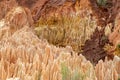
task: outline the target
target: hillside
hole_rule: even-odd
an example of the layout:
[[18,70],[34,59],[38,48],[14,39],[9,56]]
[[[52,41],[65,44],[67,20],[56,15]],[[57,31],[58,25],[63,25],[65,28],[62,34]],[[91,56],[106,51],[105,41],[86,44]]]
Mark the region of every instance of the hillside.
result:
[[0,0],[0,65],[0,80],[119,80],[120,78],[120,67],[119,69],[120,63],[120,36],[119,32],[120,26],[119,24],[120,20],[120,1],[118,0]]

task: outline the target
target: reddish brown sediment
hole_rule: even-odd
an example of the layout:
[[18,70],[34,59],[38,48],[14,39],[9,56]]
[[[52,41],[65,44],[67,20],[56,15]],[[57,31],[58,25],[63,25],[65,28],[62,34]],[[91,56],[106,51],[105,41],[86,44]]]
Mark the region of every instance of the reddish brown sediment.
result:
[[[2,14],[3,15],[0,15],[4,17],[7,12],[8,11],[13,7],[17,5],[23,6],[28,8],[30,9],[33,16],[33,19],[36,21],[40,19],[38,18],[45,17],[43,18],[52,16],[56,15],[58,16],[62,15],[66,15],[64,14],[68,15],[72,13],[75,13],[81,9],[86,9],[86,8],[90,10],[92,10],[92,11],[91,15],[96,17],[96,18],[98,21],[98,25],[103,26],[107,25],[109,23],[113,23],[114,26],[114,21],[116,17],[116,16],[119,12],[119,0],[108,0],[106,6],[98,6],[97,2],[95,1],[97,0],[83,0],[85,1],[81,0],[21,0],[23,1],[19,0],[5,0],[0,2],[1,3],[1,7],[0,7]],[[0,17],[1,20],[2,17]]]

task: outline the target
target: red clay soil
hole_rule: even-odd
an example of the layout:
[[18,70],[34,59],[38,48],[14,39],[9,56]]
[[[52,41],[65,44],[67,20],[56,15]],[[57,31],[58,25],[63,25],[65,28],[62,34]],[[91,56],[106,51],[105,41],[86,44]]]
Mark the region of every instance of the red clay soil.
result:
[[[83,7],[83,9],[87,7],[91,8],[93,13],[92,15],[96,17],[98,21],[98,25],[103,26],[104,26],[109,23],[114,23],[115,18],[119,11],[118,9],[120,4],[120,1],[118,0],[108,0],[107,4],[105,5],[107,6],[98,6],[97,2],[95,1],[97,0],[0,0],[1,5],[0,7],[0,11],[5,14],[10,9],[16,5],[18,5],[26,7],[30,9],[33,16],[33,18],[35,21],[39,20],[40,17],[47,17],[52,14],[54,15],[54,13],[63,14],[65,14],[66,12],[67,15],[71,13],[71,12],[75,12],[76,10],[76,4],[77,6],[78,7]],[[5,7],[3,9],[7,11],[1,11],[1,7]],[[1,16],[0,18],[1,20]],[[6,5],[3,5],[4,4]],[[77,5],[78,4],[80,5]]]
[[22,6],[26,7],[30,9],[33,16],[33,18],[36,22],[40,17],[41,13],[40,12],[45,5],[49,0],[21,0],[23,1],[19,0],[16,0],[19,5]]
[[85,7],[89,7],[91,8],[93,13],[92,15],[96,17],[98,20],[98,25],[103,26],[107,25],[109,23],[113,23],[119,11],[118,12],[119,3],[120,1],[118,0],[108,0],[107,4],[105,5],[107,6],[98,6],[97,2],[95,1],[97,0],[21,0],[23,1],[19,0],[15,0],[17,1],[19,5],[27,7],[30,9],[31,9],[31,11],[33,15],[34,20],[36,21],[41,17],[47,17],[52,14],[57,13],[66,13],[67,15],[71,13],[70,12],[76,11],[75,7],[77,7],[74,5],[79,4],[79,6],[85,8]]
[[[41,1],[38,1],[34,6],[32,9],[33,18],[35,21],[35,23],[38,19],[39,21],[39,18],[43,17],[41,18],[48,18],[50,16],[54,16],[56,14],[60,14],[64,13],[62,14],[66,13],[69,14],[70,12],[71,10],[72,12],[72,4],[73,6],[75,2],[73,1],[75,0],[43,0],[41,4]],[[66,4],[67,6],[64,5]],[[39,5],[40,4],[42,5]],[[65,6],[65,9],[64,7]]]

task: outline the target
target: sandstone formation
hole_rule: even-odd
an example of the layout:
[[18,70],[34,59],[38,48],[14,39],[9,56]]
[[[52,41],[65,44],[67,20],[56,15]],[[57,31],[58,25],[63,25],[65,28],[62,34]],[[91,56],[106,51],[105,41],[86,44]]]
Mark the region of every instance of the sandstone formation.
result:
[[99,62],[96,66],[95,68],[96,72],[97,79],[100,80],[111,80],[109,79],[113,78],[113,80],[117,80],[118,79],[118,75],[120,70],[119,71],[118,65],[120,62],[120,58],[116,56],[115,56],[113,60],[114,61],[108,61],[106,58],[105,62],[101,61],[99,61]]
[[18,4],[17,5],[16,0],[1,0],[3,1],[0,0],[0,20],[6,16],[6,15],[12,8],[17,6]]
[[[98,19],[98,24],[104,26],[108,24],[109,23],[113,23],[114,26],[114,21],[116,17],[116,16],[119,12],[119,0],[107,0],[106,4],[104,5],[106,6],[100,6],[100,4],[96,2],[98,1],[96,0],[83,0],[85,1],[81,0],[41,0],[43,1],[39,0],[21,0],[23,1],[19,0],[4,0],[0,2],[1,6],[0,5],[1,16],[0,14],[0,19],[5,16],[5,15],[11,8],[16,6],[17,5],[23,6],[29,8],[31,11],[33,18],[35,22],[42,17],[43,18],[47,17],[47,18],[52,16],[57,17],[55,16],[60,17],[62,14],[62,16],[66,15],[75,14],[80,12],[80,10],[89,10],[92,12],[91,15],[92,16],[96,17],[97,21]],[[83,11],[82,13],[86,13],[86,11],[85,12]]]
[[113,43],[114,46],[118,46],[116,45],[119,44],[120,36],[119,34],[120,30],[120,13],[119,13],[116,18],[115,22],[115,24],[116,22],[115,27],[113,31],[109,36],[109,39],[111,43]]
[[117,17],[115,21],[116,25],[115,23],[115,27],[112,33],[110,33],[109,38],[109,40],[112,45],[110,47],[112,48],[108,49],[108,53],[111,54],[117,55],[120,56],[119,49],[120,49],[119,44],[120,46],[120,34],[119,36],[120,28],[120,24],[119,26],[120,20],[120,15],[117,15]]
[[[25,7],[26,9],[27,14],[32,17],[28,17],[30,21],[29,20],[30,25],[34,25],[32,24],[36,22],[40,22],[39,20],[43,21],[42,23],[48,22],[49,25],[53,25],[54,23],[58,23],[59,25],[60,20],[62,21],[65,16],[69,17],[77,15],[78,18],[82,18],[87,16],[89,21],[87,22],[89,23],[84,23],[82,24],[86,24],[81,26],[85,29],[81,29],[85,32],[89,31],[87,30],[85,30],[88,25],[86,27],[85,25],[88,24],[90,25],[94,23],[91,22],[91,24],[90,21],[94,21],[95,20],[94,17],[96,18],[98,25],[103,26],[103,27],[102,31],[99,31],[99,33],[95,32],[93,33],[96,34],[100,34],[99,38],[97,35],[93,35],[94,37],[93,39],[91,36],[91,40],[86,42],[85,46],[84,48],[88,47],[92,47],[88,45],[92,42],[94,47],[95,44],[97,44],[97,48],[94,48],[98,51],[94,51],[93,49],[88,49],[90,50],[83,49],[83,55],[86,56],[87,59],[94,63],[97,63],[100,59],[104,59],[107,54],[106,53],[103,49],[104,45],[105,45],[106,41],[100,39],[103,37],[104,37],[104,31],[105,26],[109,23],[111,23],[113,24],[112,29],[114,26],[114,21],[116,17],[116,16],[119,12],[119,0],[108,0],[105,4],[107,5],[103,5],[99,4],[96,0],[59,0],[22,0],[4,0],[0,2],[1,6],[0,7],[0,19],[4,18],[5,16],[9,11],[11,9],[17,6],[17,5]],[[64,24],[59,27],[61,28],[57,28],[54,30],[48,29],[48,27],[47,26],[48,31],[45,32],[48,33],[50,32],[51,30],[54,35],[54,32],[60,36],[60,38],[55,36],[46,39],[51,43],[55,43],[59,45],[64,46],[69,45],[73,47],[74,51],[81,53],[79,52],[82,52],[78,49],[81,49],[80,45],[75,43],[81,43],[81,40],[77,38],[79,37],[77,36],[81,36],[77,33],[80,32],[79,29],[75,33],[73,29],[69,31],[68,29],[68,32],[71,32],[71,36],[67,36],[67,37],[64,35],[70,35],[68,34],[67,34],[67,30],[64,31],[64,27],[63,29],[65,23],[61,22]],[[90,32],[88,37],[87,34],[84,34],[85,37],[81,37],[85,43],[86,38],[87,40],[93,32],[94,30],[90,29],[93,31],[88,30],[91,31]],[[91,59],[93,58],[87,55],[89,54],[90,55],[94,53],[99,53],[95,55],[93,55],[97,57],[96,58],[95,60]],[[72,35],[78,35],[74,37],[76,38],[74,40],[72,37]],[[97,38],[97,43],[93,40],[96,38]],[[25,25],[23,24],[27,22],[25,21],[23,21],[22,25]],[[44,37],[43,35],[43,38],[46,38],[46,33]],[[12,21],[15,23],[17,20]],[[68,38],[66,39],[62,40],[64,39],[62,38]],[[16,25],[20,25],[19,23]],[[42,29],[44,33],[44,29]],[[22,15],[18,16],[21,17]],[[69,27],[71,25],[70,23]],[[76,26],[77,25],[73,26],[76,27]],[[59,34],[59,33],[61,33],[63,34]],[[59,31],[56,30],[61,30]],[[13,26],[15,26],[14,24]],[[66,27],[65,29],[67,29]],[[56,33],[57,31],[58,33]],[[103,34],[101,34],[102,32]],[[47,36],[49,36],[48,34]],[[32,14],[29,14],[30,13]],[[33,21],[32,19],[33,18]],[[52,22],[49,22],[50,21]],[[52,41],[54,42],[51,42]],[[77,42],[74,42],[75,41]],[[64,43],[66,44],[63,44]]]
[[[93,68],[95,67],[80,54],[79,56],[75,54],[75,52],[70,48],[72,47],[61,48],[51,45],[45,40],[40,39],[35,35],[33,29],[32,31],[31,26],[29,22],[33,20],[29,20],[28,17],[32,17],[27,14],[26,9],[25,9],[21,7],[15,7],[17,8],[13,8],[7,15],[4,20],[0,21],[0,25],[2,25],[0,28],[0,33],[3,35],[0,35],[1,39],[0,40],[0,73],[1,71],[0,78],[2,80],[28,80],[39,80],[37,79],[46,80],[72,80],[76,79],[81,80],[81,79],[88,80],[118,80],[118,74],[120,74],[120,68],[119,70],[120,62],[120,58],[118,57],[114,57],[113,61],[108,61],[106,58],[105,62],[101,61],[96,65],[95,69]],[[17,21],[20,16],[22,20],[18,21]],[[16,26],[14,26],[10,24],[14,24]],[[107,74],[103,73],[106,72]]]

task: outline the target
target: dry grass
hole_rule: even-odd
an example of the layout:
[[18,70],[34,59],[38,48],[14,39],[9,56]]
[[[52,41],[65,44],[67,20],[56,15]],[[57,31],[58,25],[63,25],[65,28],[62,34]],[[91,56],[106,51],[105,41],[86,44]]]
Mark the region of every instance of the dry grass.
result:
[[81,53],[81,45],[83,45],[86,40],[90,38],[90,36],[94,31],[97,26],[95,19],[92,19],[90,15],[89,11],[85,11],[84,14],[85,12],[87,13],[85,17],[83,17],[83,13],[75,14],[72,15],[72,14],[68,16],[63,15],[60,17],[55,16],[45,19],[41,18],[37,24],[36,23],[36,27],[35,29],[37,34],[40,38],[44,38],[48,40],[48,42],[57,46],[68,46],[66,45],[72,46],[73,50],[79,53],[80,51]]

